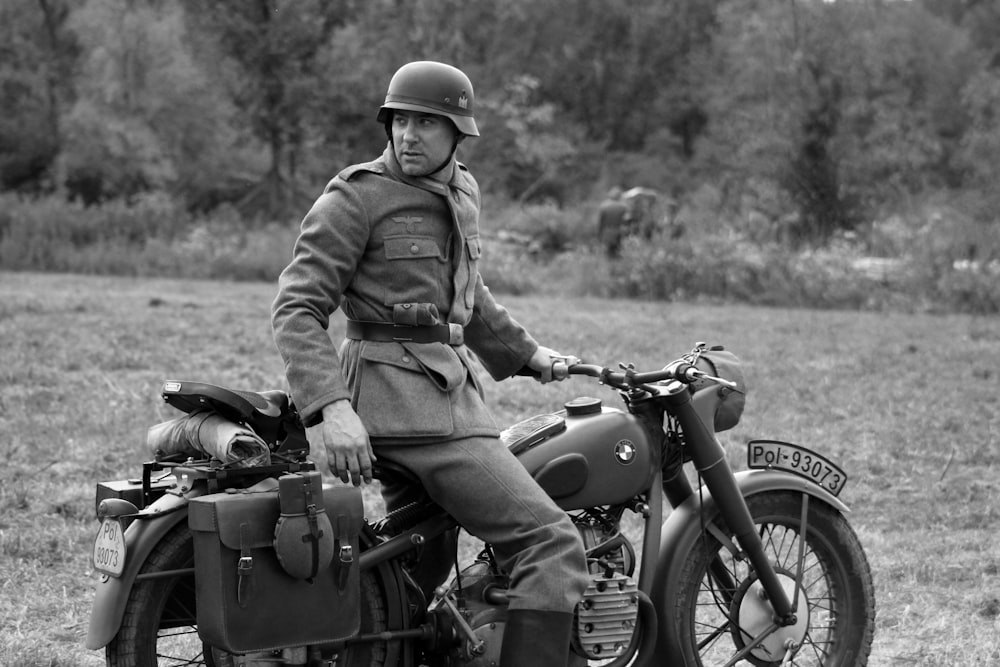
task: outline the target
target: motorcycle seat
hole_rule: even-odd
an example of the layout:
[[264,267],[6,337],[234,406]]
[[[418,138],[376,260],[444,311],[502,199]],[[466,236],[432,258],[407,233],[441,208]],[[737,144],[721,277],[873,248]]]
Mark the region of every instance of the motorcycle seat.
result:
[[302,431],[297,413],[286,392],[279,390],[256,392],[237,390],[200,382],[178,381],[166,381],[162,387],[161,395],[168,404],[186,413],[190,413],[200,410],[211,410],[236,423],[246,424],[268,443],[278,443],[285,438],[289,430]]

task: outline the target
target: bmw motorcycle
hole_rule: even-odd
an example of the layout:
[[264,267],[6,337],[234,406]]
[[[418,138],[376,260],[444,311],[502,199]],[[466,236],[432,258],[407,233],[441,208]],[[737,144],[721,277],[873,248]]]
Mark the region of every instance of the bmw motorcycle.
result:
[[[503,441],[579,528],[593,579],[577,607],[570,664],[612,665],[853,667],[867,664],[873,637],[875,603],[871,573],[862,545],[846,519],[847,507],[838,497],[848,478],[829,458],[798,444],[758,439],[746,444],[747,469],[735,472],[715,434],[739,421],[744,389],[738,362],[728,351],[700,344],[659,370],[640,372],[630,365],[612,369],[583,363],[557,364],[555,372],[589,377],[617,394],[615,402],[582,396],[556,412],[531,417],[503,431]],[[286,393],[235,391],[203,383],[167,382],[162,393],[166,401],[189,415],[205,411],[253,431],[268,447],[270,456],[247,465],[198,456],[162,457],[144,464],[141,478],[98,483],[94,569],[99,575],[86,647],[104,650],[111,667],[166,665],[449,666],[496,666],[506,619],[508,579],[486,544],[462,566],[453,539],[461,526],[428,498],[376,519],[364,519],[358,488],[317,484],[303,428]],[[407,470],[378,463],[376,478],[412,479]],[[440,585],[428,586],[417,571],[438,570]],[[441,552],[430,546],[452,544],[452,558],[428,563]]]

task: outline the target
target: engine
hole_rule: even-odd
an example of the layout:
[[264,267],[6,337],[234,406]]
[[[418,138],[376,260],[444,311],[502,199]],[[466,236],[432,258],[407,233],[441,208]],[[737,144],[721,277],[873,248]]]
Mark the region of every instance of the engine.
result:
[[574,650],[579,654],[593,660],[615,658],[628,648],[638,622],[638,585],[632,578],[636,561],[634,549],[626,537],[620,533],[618,519],[591,512],[575,519],[587,552],[592,579],[577,609],[577,631],[574,637]]
[[[607,518],[590,514],[574,518],[587,551],[592,578],[576,611],[576,631],[573,638],[573,651],[591,660],[614,659],[628,648],[638,622],[638,585],[632,578],[635,562],[634,550],[631,544],[617,529],[617,521],[608,523]],[[438,599],[430,610],[438,630],[438,647],[450,646],[448,664],[469,667],[492,667],[499,663],[500,649],[506,620],[507,580],[490,566],[488,559],[482,559],[462,571],[461,576],[444,591],[439,591]]]

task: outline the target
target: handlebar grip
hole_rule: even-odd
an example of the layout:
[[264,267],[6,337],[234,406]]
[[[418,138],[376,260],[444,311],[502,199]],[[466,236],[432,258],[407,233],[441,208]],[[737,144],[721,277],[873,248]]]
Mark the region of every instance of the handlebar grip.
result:
[[[553,381],[560,381],[566,379],[570,373],[570,365],[566,362],[559,359],[554,359],[551,365],[551,377]],[[536,379],[542,378],[540,372],[527,366],[524,366],[516,372],[515,375],[529,377]]]

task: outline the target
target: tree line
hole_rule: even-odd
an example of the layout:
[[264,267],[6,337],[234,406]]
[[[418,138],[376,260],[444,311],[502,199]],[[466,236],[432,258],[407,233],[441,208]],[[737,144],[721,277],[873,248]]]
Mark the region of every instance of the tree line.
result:
[[167,195],[192,211],[209,211],[226,202],[249,218],[299,218],[324,182],[347,164],[372,158],[386,140],[374,117],[392,72],[410,59],[438,59],[458,65],[474,80],[480,137],[460,149],[487,192],[514,200],[547,200],[563,206],[595,198],[614,185],[650,187],[679,200],[709,188],[723,210],[786,221],[792,237],[816,240],[857,226],[916,197],[948,197],[984,225],[991,225],[1000,196],[993,187],[1000,150],[1000,3],[984,0],[503,0],[4,0],[0,10],[0,190],[94,204],[157,193]]

